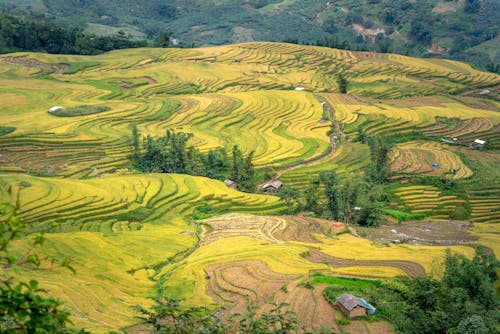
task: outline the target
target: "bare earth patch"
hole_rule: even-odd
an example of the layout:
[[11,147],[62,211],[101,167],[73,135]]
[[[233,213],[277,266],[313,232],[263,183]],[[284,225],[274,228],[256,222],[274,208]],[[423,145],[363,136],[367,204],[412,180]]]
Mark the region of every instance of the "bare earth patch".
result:
[[273,243],[282,243],[288,241],[295,241],[315,243],[318,241],[314,238],[314,234],[335,234],[343,230],[343,227],[336,226],[333,222],[322,219],[299,216],[260,216],[232,213],[203,220],[204,225],[203,229],[201,245],[206,245],[223,238],[239,236],[245,236]]
[[297,313],[301,326],[304,331],[318,330],[322,327],[327,327],[338,330],[334,317],[335,310],[323,297],[324,286],[317,286],[312,290],[299,285],[303,278],[292,275],[279,274],[272,271],[261,261],[239,261],[210,266],[206,269],[208,281],[207,287],[209,295],[217,302],[224,306],[224,310],[220,313],[223,318],[238,312],[244,312],[248,301],[250,301],[256,305],[261,313],[271,310],[273,303],[285,302],[289,304],[289,309]]
[[377,228],[358,228],[363,231],[368,239],[374,241],[405,243],[420,245],[464,245],[478,240],[478,238],[468,234],[470,226],[467,222],[459,221],[416,221],[412,222],[405,222],[401,224],[392,224],[382,225]]
[[312,262],[319,263],[327,263],[335,267],[339,268],[343,267],[364,266],[372,267],[377,266],[392,267],[403,270],[409,277],[421,276],[425,276],[425,269],[420,264],[413,262],[401,260],[363,260],[345,259],[333,257],[313,248],[309,248],[309,252],[307,259]]
[[69,66],[64,64],[58,64],[46,63],[30,58],[27,56],[23,56],[19,57],[6,57],[1,60],[6,63],[38,68],[42,73],[57,73],[62,74],[66,72],[69,68]]

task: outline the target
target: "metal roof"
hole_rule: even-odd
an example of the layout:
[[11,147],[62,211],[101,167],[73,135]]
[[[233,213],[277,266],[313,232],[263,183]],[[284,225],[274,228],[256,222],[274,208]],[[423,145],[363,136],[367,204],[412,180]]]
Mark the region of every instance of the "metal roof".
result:
[[263,185],[262,188],[264,189],[268,189],[266,188],[272,187],[276,189],[280,189],[283,184],[282,181],[276,180],[271,182],[270,182]]
[[366,309],[367,308],[359,299],[359,298],[347,293],[344,293],[336,299],[337,303],[339,303],[345,308],[349,311],[353,310],[354,308],[358,306],[362,307]]

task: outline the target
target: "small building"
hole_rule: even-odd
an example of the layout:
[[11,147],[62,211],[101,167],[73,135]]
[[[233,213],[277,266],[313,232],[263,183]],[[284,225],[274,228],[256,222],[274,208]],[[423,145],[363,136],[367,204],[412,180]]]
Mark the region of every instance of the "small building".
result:
[[295,90],[298,91],[304,91],[305,89],[306,88],[302,87],[298,86],[300,87],[295,87]]
[[233,181],[229,179],[225,179],[227,180],[224,180],[224,184],[228,187],[233,189],[237,189],[237,184]]
[[374,314],[376,309],[371,305],[366,302],[363,298],[359,298],[348,293],[344,293],[336,299],[336,304],[339,309],[349,318],[361,316],[366,316],[368,312],[368,314]]
[[282,182],[278,180],[273,180],[275,181],[269,182],[267,183],[262,186],[262,188],[266,194],[274,194],[281,188],[283,184]]
[[59,112],[64,111],[64,108],[60,106],[55,106],[51,108],[48,111],[48,113],[55,113]]
[[486,141],[478,139],[476,139],[471,143],[470,148],[478,150],[484,148]]

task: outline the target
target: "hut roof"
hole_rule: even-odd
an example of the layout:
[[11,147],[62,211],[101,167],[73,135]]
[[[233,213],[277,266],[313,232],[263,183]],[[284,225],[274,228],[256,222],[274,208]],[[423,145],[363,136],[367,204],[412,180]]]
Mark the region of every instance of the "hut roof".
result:
[[478,144],[483,145],[487,142],[486,141],[478,139],[476,139],[475,138],[474,143]]
[[337,303],[341,304],[343,307],[349,311],[353,310],[355,307],[359,306],[364,308],[368,308],[359,300],[359,298],[347,293],[344,293],[336,299]]
[[273,180],[275,181],[269,182],[267,183],[262,186],[263,189],[266,189],[271,187],[277,189],[281,188],[282,184],[283,185],[282,181],[278,180]]
[[229,179],[225,179],[227,180],[224,180],[224,184],[229,187],[235,184],[235,182]]
[[56,112],[59,111],[64,110],[64,108],[60,106],[55,106],[51,108],[47,111],[50,113]]

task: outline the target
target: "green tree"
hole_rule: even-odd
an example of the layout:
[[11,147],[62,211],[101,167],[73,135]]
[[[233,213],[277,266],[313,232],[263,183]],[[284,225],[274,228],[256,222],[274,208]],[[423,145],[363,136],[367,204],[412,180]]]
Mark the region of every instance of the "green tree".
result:
[[315,178],[310,181],[310,182],[304,193],[305,201],[305,210],[311,211],[316,213],[317,214],[321,213],[320,212],[319,197],[319,188],[320,182],[319,178]]
[[349,83],[346,77],[341,73],[342,74],[339,74],[337,81],[339,91],[343,94],[346,94],[348,90],[348,87]]
[[466,318],[461,321],[460,322],[457,328],[456,334],[486,334],[490,333],[484,322],[481,316],[477,315],[473,315],[471,316]]
[[140,155],[140,139],[138,130],[136,125],[133,125],[132,128],[132,140],[133,152],[132,157],[131,157],[133,161],[137,161],[139,159]]
[[289,186],[283,186],[278,190],[277,195],[279,198],[285,202],[285,204],[287,207],[287,214],[291,214],[293,206],[298,204],[298,200],[300,197],[300,191],[293,187]]
[[234,182],[236,182],[239,190],[247,192],[253,192],[255,189],[255,169],[252,162],[253,158],[253,152],[251,152],[245,157],[237,145],[234,145],[232,152],[232,165],[230,177]]
[[155,38],[153,44],[154,47],[166,48],[171,46],[171,42],[170,39],[172,35],[172,33],[170,32],[160,32]]
[[327,207],[331,214],[334,219],[339,220],[343,218],[341,214],[342,202],[339,181],[336,172],[332,170],[327,172],[320,172],[320,179],[325,187],[325,192],[327,200]]

